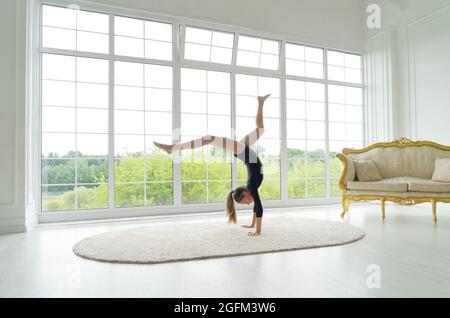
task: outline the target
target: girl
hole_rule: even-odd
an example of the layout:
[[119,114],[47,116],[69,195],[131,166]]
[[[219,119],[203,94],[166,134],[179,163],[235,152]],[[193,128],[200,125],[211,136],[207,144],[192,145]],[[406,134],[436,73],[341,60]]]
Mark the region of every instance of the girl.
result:
[[154,145],[170,154],[177,150],[190,149],[195,149],[206,145],[210,145],[231,152],[237,158],[243,161],[247,168],[247,185],[239,187],[230,192],[227,197],[226,209],[226,213],[228,217],[228,223],[237,223],[234,201],[241,204],[249,204],[254,203],[253,214],[253,219],[251,225],[242,226],[246,228],[254,228],[256,224],[256,231],[247,233],[251,236],[257,236],[261,234],[263,209],[259,195],[258,189],[263,181],[263,175],[262,164],[255,151],[250,148],[260,137],[264,133],[263,112],[264,103],[271,94],[264,96],[257,96],[258,108],[256,118],[256,128],[239,141],[223,137],[207,135],[195,140],[188,141],[188,142],[171,145],[161,144],[154,141]]

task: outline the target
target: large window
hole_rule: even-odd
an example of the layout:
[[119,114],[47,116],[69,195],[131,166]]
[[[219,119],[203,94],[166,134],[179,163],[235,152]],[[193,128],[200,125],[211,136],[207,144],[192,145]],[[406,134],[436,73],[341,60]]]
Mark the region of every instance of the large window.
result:
[[247,178],[245,166],[230,154],[210,146],[183,152],[179,161],[154,147],[153,142],[170,143],[195,139],[207,134],[239,139],[254,129],[258,95],[272,94],[264,107],[265,133],[253,147],[264,164],[264,181],[260,189],[262,199],[275,201],[333,197],[339,194],[337,184],[341,166],[334,155],[346,147],[360,147],[364,145],[364,109],[361,59],[359,55],[289,42],[275,36],[257,35],[248,30],[243,34],[232,28],[221,29],[181,23],[172,19],[160,20],[92,10],[43,4],[41,8],[40,82],[41,186],[41,212],[149,207],[223,203],[233,185],[244,185]]

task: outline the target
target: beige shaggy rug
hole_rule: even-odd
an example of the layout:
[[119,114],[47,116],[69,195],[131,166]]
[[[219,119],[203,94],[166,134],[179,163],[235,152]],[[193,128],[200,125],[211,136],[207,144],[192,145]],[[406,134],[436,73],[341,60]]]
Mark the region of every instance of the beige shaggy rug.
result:
[[173,222],[162,223],[99,234],[84,239],[77,243],[73,248],[74,253],[85,258],[104,262],[149,264],[242,255],[293,250],[340,245],[353,242],[363,238],[364,232],[359,228],[343,223],[301,218],[289,216],[264,218],[262,235],[255,237],[250,237],[246,234],[252,229],[243,228],[239,225],[228,226],[225,221],[209,221]]

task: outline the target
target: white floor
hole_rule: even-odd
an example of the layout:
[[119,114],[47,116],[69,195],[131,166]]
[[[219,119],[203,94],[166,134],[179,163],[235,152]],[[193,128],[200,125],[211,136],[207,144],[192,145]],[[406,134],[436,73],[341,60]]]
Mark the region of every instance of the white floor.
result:
[[[432,222],[431,207],[426,205],[414,207],[388,206],[386,223],[382,224],[379,206],[375,205],[353,206],[345,221],[365,229],[366,237],[355,243],[344,246],[235,257],[152,265],[130,265],[102,263],[83,259],[74,255],[71,249],[74,243],[87,236],[109,230],[142,225],[149,222],[178,222],[189,217],[89,224],[41,226],[29,233],[0,236],[0,297],[416,297],[450,297],[450,210],[437,207],[439,222],[436,227]],[[270,217],[278,213],[293,214],[307,218],[339,220],[340,207],[329,207],[266,210],[264,222],[270,222]],[[244,223],[250,219],[250,214],[238,213],[238,223]],[[203,215],[199,218],[225,217],[221,214]],[[378,276],[380,288],[372,288],[377,286]],[[248,231],[242,228],[243,236]]]

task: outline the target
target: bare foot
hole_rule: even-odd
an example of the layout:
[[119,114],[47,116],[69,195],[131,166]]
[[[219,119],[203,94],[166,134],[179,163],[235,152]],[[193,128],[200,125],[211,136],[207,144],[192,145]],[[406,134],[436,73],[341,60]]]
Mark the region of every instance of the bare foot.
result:
[[257,98],[260,103],[262,103],[266,101],[266,99],[270,97],[272,95],[270,94],[263,96],[258,96]]
[[257,236],[261,235],[261,233],[255,232],[248,232],[248,236]]
[[253,228],[256,226],[254,225],[242,225],[243,228]]
[[173,145],[168,145],[155,142],[154,141],[154,145],[159,148],[163,150],[169,154],[171,154],[172,153]]

